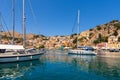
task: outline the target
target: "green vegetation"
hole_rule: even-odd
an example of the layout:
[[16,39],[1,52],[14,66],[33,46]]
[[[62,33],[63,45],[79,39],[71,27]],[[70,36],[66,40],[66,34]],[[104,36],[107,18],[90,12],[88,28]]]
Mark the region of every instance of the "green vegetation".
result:
[[76,43],[75,45],[72,45],[72,49],[78,48],[77,47]]
[[38,36],[44,37],[45,37],[45,36],[41,34],[41,35]]
[[120,37],[118,37],[118,42],[120,42]]
[[113,25],[115,26],[117,30],[120,29],[120,23],[117,23]]
[[60,37],[65,37],[65,35],[61,35]]
[[110,29],[108,25],[107,28],[108,32],[107,30],[108,34],[110,33]]
[[15,38],[16,43],[21,43],[23,40],[23,38]]
[[71,34],[70,38],[71,37],[72,37],[78,34],[77,33]]
[[93,33],[89,33],[89,38],[90,40],[93,36]]
[[109,24],[107,23],[103,25],[107,26]]
[[[23,38],[14,38],[14,41],[16,41],[16,43],[19,43],[23,41]],[[11,40],[12,40],[12,37],[4,35],[3,34],[2,39]]]
[[106,37],[102,37],[102,42],[108,42],[108,36]]
[[104,30],[106,30],[106,27],[104,27]]
[[33,38],[39,38],[41,36],[37,35],[34,35]]
[[33,38],[45,37],[45,36],[41,34],[42,35],[34,35]]
[[102,40],[102,35],[100,34],[99,33],[98,38],[99,42],[103,41]]
[[39,49],[44,48],[46,47],[44,45],[40,45],[39,48]]
[[99,43],[100,43],[98,39],[96,40],[93,41],[93,42],[95,45]]
[[119,22],[119,20],[113,20],[109,23]]
[[49,40],[49,38],[43,37],[42,40]]
[[73,41],[74,44],[78,43],[77,42],[77,36]]
[[2,39],[6,39],[11,40],[12,38],[12,37],[4,35],[3,34]]
[[92,42],[95,44],[95,45],[101,42],[107,42],[108,40],[108,36],[104,37],[100,34],[99,34],[97,39]]
[[118,34],[117,30],[114,30],[116,31],[112,34],[115,36],[119,35]]
[[87,38],[85,37],[83,37],[78,40],[80,41],[82,41]]
[[93,29],[89,29],[89,31],[93,31]]
[[101,27],[100,26],[96,26],[97,28],[97,30],[101,30]]

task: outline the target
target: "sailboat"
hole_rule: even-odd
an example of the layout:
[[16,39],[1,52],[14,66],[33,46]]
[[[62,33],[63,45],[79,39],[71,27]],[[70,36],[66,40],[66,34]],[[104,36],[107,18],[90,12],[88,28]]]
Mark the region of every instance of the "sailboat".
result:
[[[25,15],[24,10],[24,0],[22,1],[23,5],[23,18],[22,22],[23,30],[23,46],[19,45],[14,45],[14,41],[12,45],[0,44],[0,63],[5,62],[14,62],[25,61],[39,59],[42,54],[44,54],[44,51],[42,51],[35,49],[27,49],[25,48],[26,42],[25,43],[26,36],[25,31],[26,33],[25,28],[25,17],[24,13]],[[14,18],[13,20],[13,42],[14,40]],[[13,6],[13,11],[14,11],[14,7]],[[14,4],[14,0],[12,0],[13,2]],[[14,15],[14,14],[13,12],[13,17]]]
[[89,46],[85,47],[86,46],[83,46],[79,48],[78,42],[78,38],[80,25],[80,19],[79,21],[80,14],[80,10],[78,10],[78,26],[77,39],[77,49],[70,49],[68,52],[68,54],[72,54],[83,55],[96,55],[98,53],[95,53],[93,48]]

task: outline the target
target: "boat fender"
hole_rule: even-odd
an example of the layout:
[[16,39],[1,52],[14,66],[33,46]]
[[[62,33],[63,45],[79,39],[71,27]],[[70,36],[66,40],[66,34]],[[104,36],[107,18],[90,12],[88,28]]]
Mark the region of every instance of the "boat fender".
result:
[[17,61],[19,61],[19,57],[17,55]]

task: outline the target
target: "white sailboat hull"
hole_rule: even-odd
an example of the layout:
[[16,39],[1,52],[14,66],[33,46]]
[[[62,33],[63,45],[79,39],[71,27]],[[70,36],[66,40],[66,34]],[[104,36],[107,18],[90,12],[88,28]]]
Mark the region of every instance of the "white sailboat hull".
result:
[[93,51],[80,50],[69,50],[68,54],[72,54],[83,55],[95,55],[98,54]]
[[39,59],[42,54],[45,54],[43,53],[37,53],[31,54],[33,53],[30,53],[26,54],[14,54],[16,55],[8,54],[10,55],[6,54],[8,55],[4,54],[0,54],[0,62],[14,62],[25,61],[32,60]]

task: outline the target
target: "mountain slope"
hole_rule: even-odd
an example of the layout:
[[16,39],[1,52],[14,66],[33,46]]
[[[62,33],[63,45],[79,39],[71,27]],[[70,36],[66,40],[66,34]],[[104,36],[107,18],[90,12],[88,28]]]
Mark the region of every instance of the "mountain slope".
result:
[[[108,43],[108,39],[112,36],[114,36],[114,38],[117,38],[117,42],[119,42],[120,40],[120,23],[118,20],[114,20],[110,22],[105,24],[96,26],[96,27],[80,33],[78,39],[79,43],[78,41],[79,45],[85,45],[83,46],[87,45],[94,46],[99,43],[106,42]],[[74,34],[67,36],[51,36],[53,37],[49,36],[39,35],[31,34],[27,34],[26,39],[27,37],[26,41],[27,47],[38,47],[40,48],[41,46],[47,48],[51,49],[52,48],[60,48],[61,46],[68,47],[74,47],[76,46],[77,36],[78,35]],[[12,37],[11,38],[10,34],[12,35],[12,31],[9,32],[11,33],[7,32],[2,32],[2,41],[0,42],[7,44],[11,44]],[[22,46],[22,40],[23,42],[22,36],[23,35],[17,32],[15,32],[15,44],[21,44]]]

